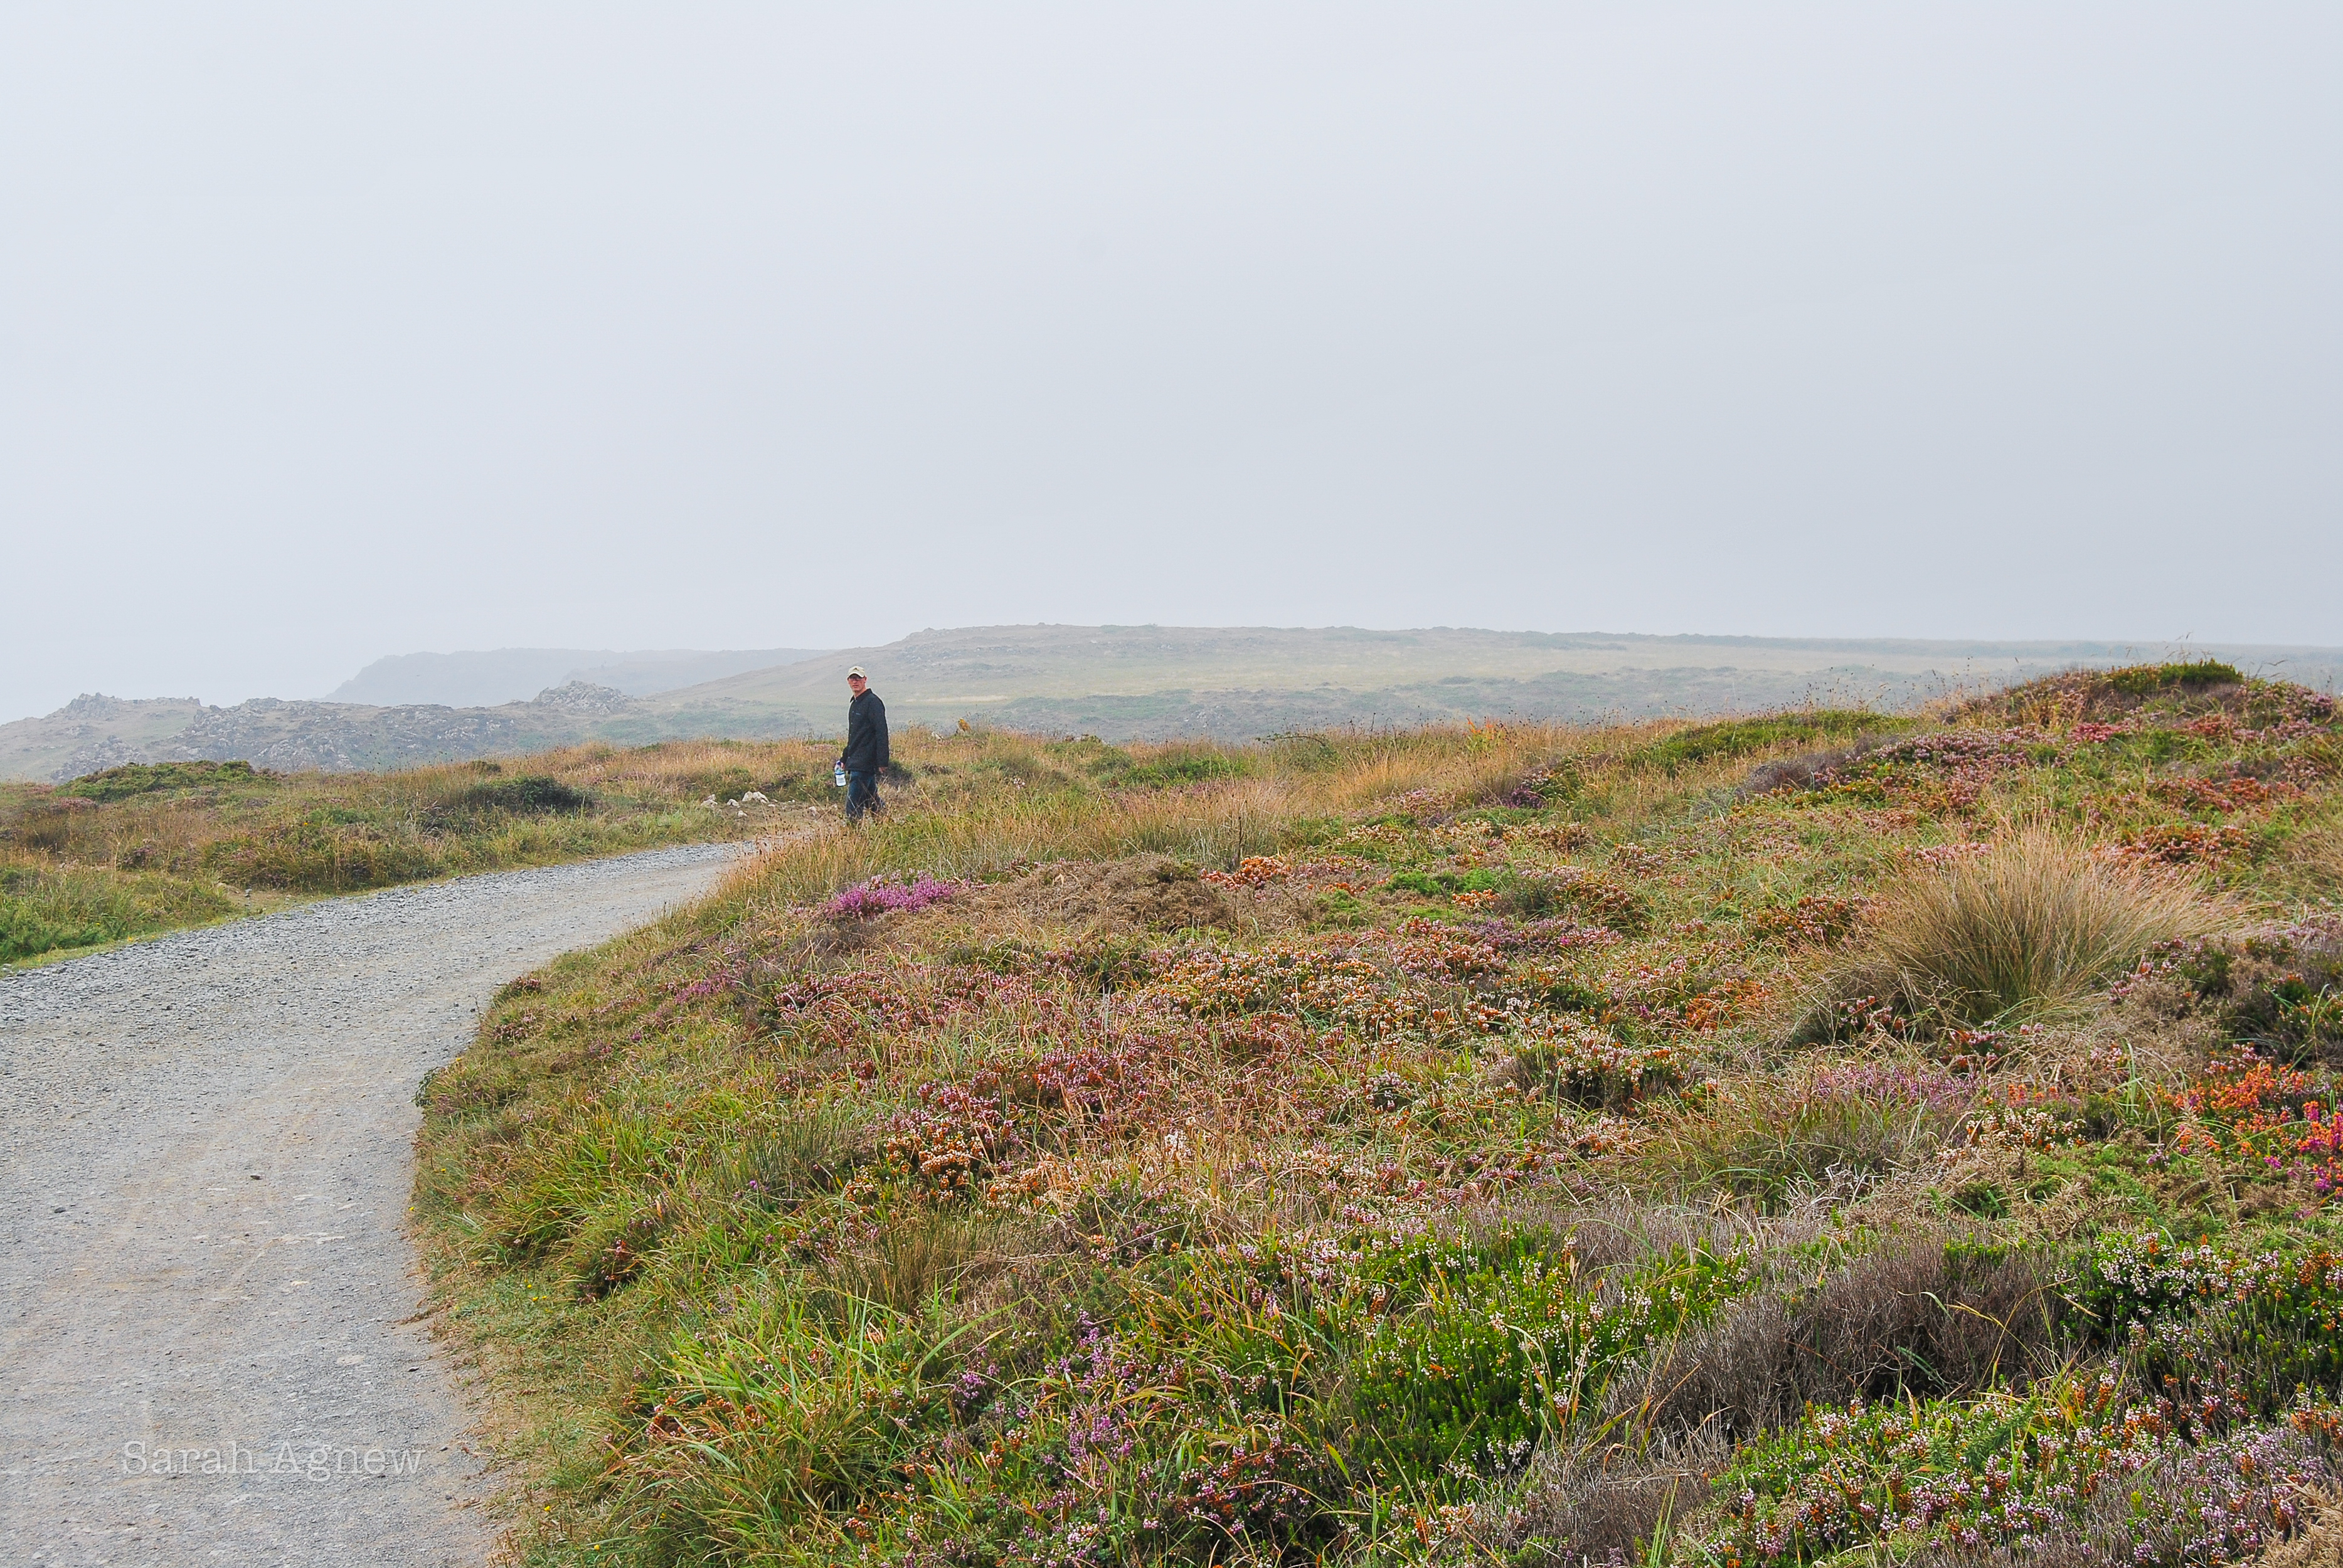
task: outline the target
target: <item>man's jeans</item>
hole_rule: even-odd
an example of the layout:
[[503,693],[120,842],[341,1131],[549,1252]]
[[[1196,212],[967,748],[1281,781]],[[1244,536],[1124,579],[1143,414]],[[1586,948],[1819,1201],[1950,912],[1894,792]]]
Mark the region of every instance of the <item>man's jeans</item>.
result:
[[849,771],[845,810],[846,819],[858,822],[866,811],[883,813],[884,808],[878,795],[875,773],[868,771]]

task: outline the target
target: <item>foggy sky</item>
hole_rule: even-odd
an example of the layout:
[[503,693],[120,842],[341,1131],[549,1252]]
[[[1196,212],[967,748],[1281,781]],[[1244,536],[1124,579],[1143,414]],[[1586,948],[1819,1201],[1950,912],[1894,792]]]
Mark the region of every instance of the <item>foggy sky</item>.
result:
[[627,648],[866,645],[924,627],[1033,620],[1982,637],[2058,636],[2343,643],[2343,9],[2328,5],[799,6],[401,5],[8,6],[0,22],[0,719],[97,689],[122,696],[317,696],[382,653],[522,645]]

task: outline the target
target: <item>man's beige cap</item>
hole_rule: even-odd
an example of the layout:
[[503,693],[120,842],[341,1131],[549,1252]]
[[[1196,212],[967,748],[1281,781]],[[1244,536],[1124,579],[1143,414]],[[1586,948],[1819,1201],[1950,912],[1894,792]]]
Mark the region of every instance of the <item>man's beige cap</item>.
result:
[[866,673],[863,668],[858,665],[850,668],[847,674],[850,678],[867,678]]

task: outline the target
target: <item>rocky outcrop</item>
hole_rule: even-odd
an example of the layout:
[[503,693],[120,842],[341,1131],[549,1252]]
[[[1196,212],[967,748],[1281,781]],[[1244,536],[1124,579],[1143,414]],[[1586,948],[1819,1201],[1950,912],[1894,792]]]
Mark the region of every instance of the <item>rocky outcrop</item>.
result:
[[581,738],[584,730],[567,711],[529,703],[487,709],[418,705],[386,708],[263,699],[226,709],[207,709],[182,732],[139,760],[247,760],[259,768],[278,771],[377,769],[537,749]]
[[574,680],[542,691],[529,704],[518,705],[567,713],[602,718],[627,714],[638,706],[632,698],[616,689]]

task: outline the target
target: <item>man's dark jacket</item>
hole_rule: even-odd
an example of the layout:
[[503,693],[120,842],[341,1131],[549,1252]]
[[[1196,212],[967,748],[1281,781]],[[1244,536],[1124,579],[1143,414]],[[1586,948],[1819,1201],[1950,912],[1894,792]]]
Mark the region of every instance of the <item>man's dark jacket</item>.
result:
[[888,767],[890,759],[888,728],[884,706],[875,691],[867,689],[850,700],[848,736],[842,759],[844,767],[850,772],[877,772]]

